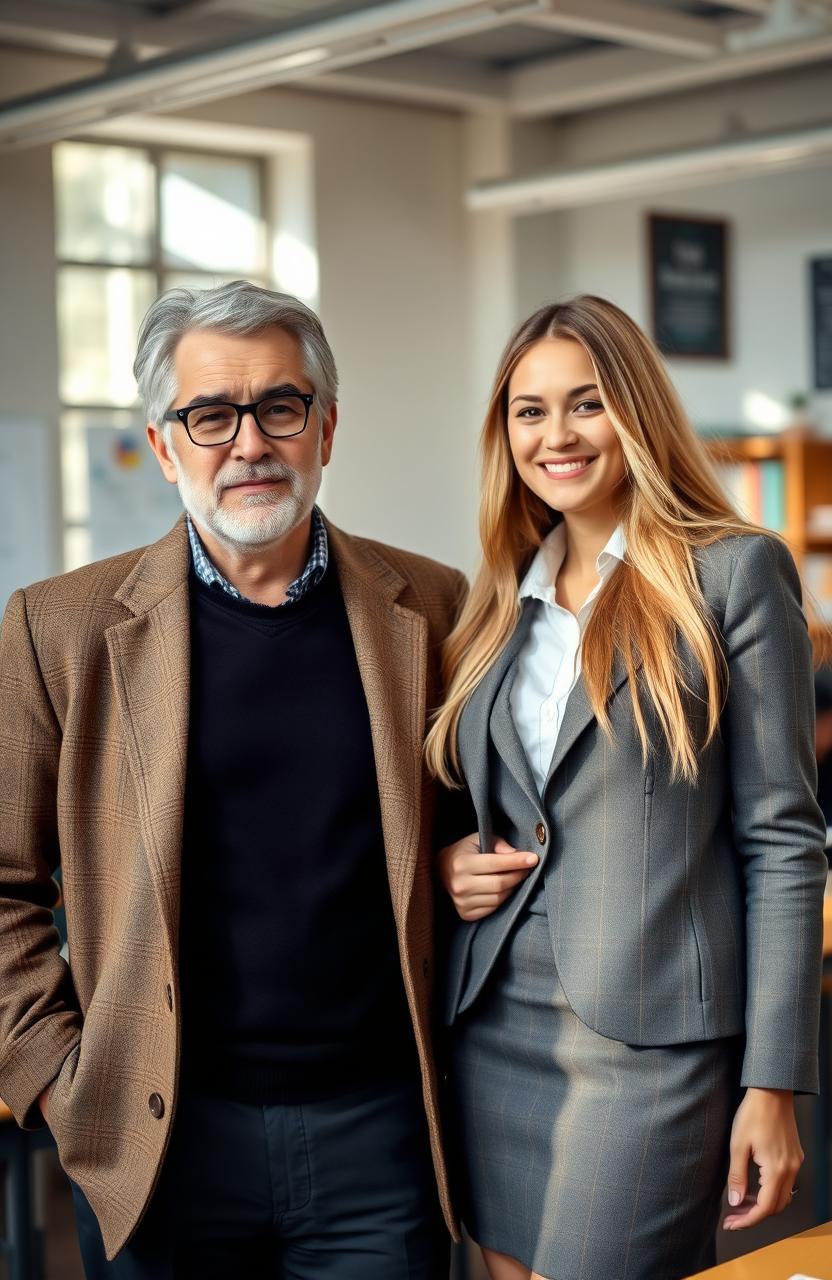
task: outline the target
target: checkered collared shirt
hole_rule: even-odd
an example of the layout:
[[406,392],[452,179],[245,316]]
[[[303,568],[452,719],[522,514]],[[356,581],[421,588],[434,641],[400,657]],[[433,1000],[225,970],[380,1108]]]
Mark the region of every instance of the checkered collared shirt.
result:
[[[312,588],[320,582],[327,568],[329,555],[327,531],[318,508],[314,506],[312,514],[312,547],[308,561],[302,573],[287,588],[287,600],[277,607],[296,602]],[[186,519],[194,569],[198,578],[207,585],[217,585],[235,599],[249,602],[217,569],[210,559],[190,517],[186,514]]]

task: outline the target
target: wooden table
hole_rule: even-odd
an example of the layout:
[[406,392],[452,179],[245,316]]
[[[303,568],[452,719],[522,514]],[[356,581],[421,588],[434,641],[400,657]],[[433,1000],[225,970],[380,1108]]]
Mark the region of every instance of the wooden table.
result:
[[786,1280],[793,1275],[800,1274],[822,1280],[832,1280],[832,1221],[827,1223],[697,1274],[696,1280],[755,1280]]

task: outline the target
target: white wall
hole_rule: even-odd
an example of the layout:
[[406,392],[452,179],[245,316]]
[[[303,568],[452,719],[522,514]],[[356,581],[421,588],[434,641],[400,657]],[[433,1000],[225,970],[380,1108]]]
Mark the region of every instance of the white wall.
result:
[[[791,393],[809,391],[812,381],[808,258],[832,253],[832,166],[673,193],[647,201],[628,200],[557,215],[558,252],[550,278],[554,296],[584,291],[599,293],[618,303],[644,326],[649,327],[648,269],[645,218],[648,210],[727,217],[730,223],[729,292],[732,354],[728,361],[669,359],[668,366],[695,423],[705,425],[740,425],[744,417],[743,396],[753,390],[782,403]],[[832,393],[813,394],[813,413],[819,424],[832,431]],[[540,227],[534,229],[536,244],[523,246],[543,263]],[[529,311],[542,300],[542,286],[533,295],[530,289],[523,303]],[[516,230],[522,244],[523,222]]]
[[[794,392],[810,392],[812,376],[808,259],[832,252],[832,162],[811,168],[777,172],[736,181],[700,185],[638,199],[630,199],[515,219],[518,318],[555,298],[586,291],[609,297],[649,328],[646,212],[693,213],[727,218],[731,224],[729,264],[732,356],[728,361],[669,359],[670,371],[696,424],[738,426],[743,420],[743,396],[756,390],[781,402]],[[831,113],[828,67],[682,95],[678,100],[654,99],[516,131],[514,151],[515,172],[528,172],[666,150],[720,140],[728,131],[773,132],[814,122]],[[811,413],[821,428],[832,431],[832,393],[813,393]]]

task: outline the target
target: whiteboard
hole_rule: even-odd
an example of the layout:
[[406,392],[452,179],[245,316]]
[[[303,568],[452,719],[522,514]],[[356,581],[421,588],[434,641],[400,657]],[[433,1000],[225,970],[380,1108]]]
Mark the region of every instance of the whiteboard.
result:
[[154,542],[170,530],[183,510],[177,488],[165,480],[143,433],[112,427],[94,427],[87,429],[89,480],[89,523],[92,559],[97,560]]

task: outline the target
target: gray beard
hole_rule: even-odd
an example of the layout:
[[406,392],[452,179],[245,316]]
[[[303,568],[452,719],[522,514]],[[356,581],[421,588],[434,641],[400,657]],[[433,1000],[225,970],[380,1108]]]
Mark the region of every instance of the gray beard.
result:
[[[231,548],[264,547],[283,539],[310,516],[321,484],[322,468],[319,456],[313,469],[305,475],[275,460],[257,466],[231,465],[219,474],[210,490],[199,490],[185,473],[179,459],[171,449],[177,464],[177,486],[184,508],[195,521],[225,545]],[[289,484],[275,491],[265,491],[247,495],[232,513],[221,505],[222,492],[227,485],[249,480],[282,479]]]

